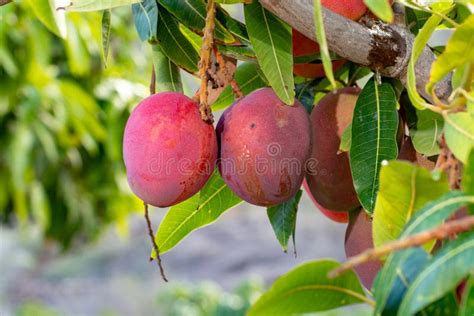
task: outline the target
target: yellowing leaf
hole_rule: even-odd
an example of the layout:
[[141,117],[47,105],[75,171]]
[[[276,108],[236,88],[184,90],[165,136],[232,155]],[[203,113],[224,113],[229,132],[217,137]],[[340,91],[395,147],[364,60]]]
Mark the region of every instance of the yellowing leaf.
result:
[[380,176],[380,187],[375,207],[373,223],[373,237],[375,246],[380,246],[385,243],[397,239],[402,231],[405,224],[409,221],[413,214],[423,207],[429,201],[436,199],[449,190],[448,183],[445,176],[437,180],[428,170],[404,161],[391,161],[381,167]]
[[443,53],[435,61],[432,66],[430,76],[430,81],[427,85],[427,91],[431,93],[436,83],[454,69],[468,62],[474,62],[474,15],[471,15],[457,28],[448,43]]

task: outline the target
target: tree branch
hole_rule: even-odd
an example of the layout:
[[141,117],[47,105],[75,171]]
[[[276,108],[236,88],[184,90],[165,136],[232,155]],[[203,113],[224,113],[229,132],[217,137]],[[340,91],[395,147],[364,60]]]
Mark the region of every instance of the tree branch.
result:
[[[323,7],[323,18],[329,49],[342,57],[358,64],[366,66],[378,71],[384,76],[399,79],[406,85],[407,68],[411,53],[414,37],[405,26],[397,24],[390,25],[374,20],[364,25],[350,20]],[[261,4],[267,9],[286,22],[291,26],[311,39],[316,40],[313,16],[313,0],[299,0],[295,1],[275,0],[260,0]],[[426,46],[416,65],[417,89],[422,96],[431,101],[431,97],[425,90],[426,84],[429,80],[431,65],[435,59],[434,53]],[[436,94],[440,100],[447,100],[451,92],[451,76],[447,76],[436,86]]]
[[0,0],[0,6],[6,5],[7,4],[13,1],[14,0]]
[[442,240],[459,233],[468,231],[474,227],[474,216],[467,216],[458,220],[454,220],[444,223],[433,229],[422,232],[408,237],[404,239],[394,241],[377,248],[368,249],[360,254],[351,258],[336,269],[329,272],[328,276],[332,278],[336,277],[344,272],[353,268],[356,266],[368,261],[374,260],[389,254],[395,251],[413,247],[420,246],[432,240]]

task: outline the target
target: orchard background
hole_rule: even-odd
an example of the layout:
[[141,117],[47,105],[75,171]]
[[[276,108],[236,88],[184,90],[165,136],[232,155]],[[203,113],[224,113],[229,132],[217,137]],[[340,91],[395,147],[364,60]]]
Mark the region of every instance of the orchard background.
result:
[[[474,5],[472,1],[345,0],[258,1],[76,0],[1,0],[0,49],[0,183],[1,255],[0,313],[24,315],[149,315],[285,315],[306,313],[380,315],[474,315],[474,149]],[[268,165],[284,168],[260,169],[260,158]],[[250,158],[250,165],[243,164],[241,157]],[[215,282],[195,285],[206,278]],[[235,169],[225,168],[228,160]]]

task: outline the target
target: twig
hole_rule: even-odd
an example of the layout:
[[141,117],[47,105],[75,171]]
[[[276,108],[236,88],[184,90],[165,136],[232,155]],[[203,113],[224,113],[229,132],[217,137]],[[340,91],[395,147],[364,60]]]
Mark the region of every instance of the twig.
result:
[[334,278],[346,271],[368,261],[372,261],[396,251],[412,247],[420,246],[432,240],[442,240],[456,234],[468,231],[474,227],[474,216],[466,216],[466,217],[444,223],[433,229],[422,232],[408,237],[404,239],[394,241],[377,248],[368,249],[360,254],[351,258],[336,269],[329,272],[328,277]]
[[[160,257],[158,245],[156,243],[154,236],[153,230],[151,224],[150,217],[149,219],[148,204],[144,202],[145,217],[147,224],[148,229],[148,233],[152,242],[156,255],[158,267],[159,267],[162,278],[165,282],[168,282],[168,279],[166,278],[162,264],[161,257]],[[151,257],[150,260],[154,260]]]
[[6,5],[7,4],[13,1],[14,0],[0,0],[0,6]]
[[[223,70],[225,78],[228,78],[229,76],[226,65],[226,63],[222,55],[218,50],[218,49],[214,47],[214,53],[216,57],[216,59],[219,65]],[[229,82],[231,86],[234,95],[236,99],[243,97],[243,94],[238,83],[236,82],[234,78],[230,78]]]
[[201,58],[199,64],[199,74],[201,79],[200,92],[200,106],[201,118],[205,121],[211,123],[213,122],[213,117],[211,109],[208,103],[208,87],[209,75],[208,71],[211,62],[212,52],[214,45],[215,12],[215,4],[214,0],[208,0],[207,5],[207,11],[206,22],[205,27],[203,31],[203,43],[201,49],[200,56]]

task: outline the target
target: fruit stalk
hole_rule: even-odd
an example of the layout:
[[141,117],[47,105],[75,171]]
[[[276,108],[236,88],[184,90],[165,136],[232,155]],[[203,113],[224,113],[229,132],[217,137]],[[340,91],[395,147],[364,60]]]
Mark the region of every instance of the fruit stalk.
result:
[[[151,222],[149,217],[148,204],[144,202],[144,204],[145,218],[147,223],[148,233],[152,242],[154,250],[156,254],[157,262],[158,267],[159,267],[162,278],[165,282],[169,282],[165,275],[164,270],[159,252],[159,249],[154,237],[153,228],[152,230]],[[151,261],[154,258],[150,258]]]
[[433,229],[422,232],[408,237],[404,239],[394,241],[377,248],[368,249],[359,255],[351,258],[346,262],[342,264],[336,269],[333,270],[328,273],[328,277],[334,278],[340,275],[344,272],[353,268],[365,262],[377,259],[385,256],[393,252],[408,248],[420,246],[432,240],[443,240],[459,233],[468,231],[474,227],[474,216],[466,216],[466,217],[444,223]]
[[208,103],[208,86],[209,76],[208,69],[210,68],[212,53],[214,45],[215,14],[215,4],[214,0],[208,0],[207,5],[207,13],[205,27],[203,31],[203,43],[201,49],[200,56],[199,69],[199,73],[201,80],[200,91],[199,96],[200,110],[201,116],[203,120],[209,123],[213,123],[213,117],[212,112]]

